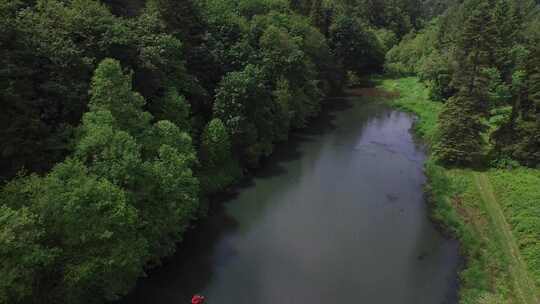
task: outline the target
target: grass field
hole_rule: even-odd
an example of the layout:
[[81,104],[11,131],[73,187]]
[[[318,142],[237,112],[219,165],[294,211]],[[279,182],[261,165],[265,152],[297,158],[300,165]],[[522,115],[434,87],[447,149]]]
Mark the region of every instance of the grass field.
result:
[[[426,187],[432,206],[432,215],[435,220],[443,224],[448,232],[460,240],[462,253],[467,259],[466,265],[460,274],[461,283],[460,294],[460,302],[466,304],[478,303],[483,304],[514,303],[539,304],[540,268],[540,170],[521,168],[507,170],[493,169],[482,173],[468,169],[445,169],[430,159],[425,167],[429,182]],[[418,118],[415,131],[430,145],[435,139],[437,131],[437,118],[442,107],[441,103],[430,101],[427,88],[414,77],[397,79],[384,79],[379,82],[379,88],[392,91],[399,91],[401,97],[391,100],[392,104],[401,109],[415,113]]]
[[493,187],[497,199],[501,207],[517,241],[517,246],[527,265],[528,270],[536,284],[537,287],[540,286],[540,170],[523,168],[512,170],[491,170],[487,172],[487,176]]

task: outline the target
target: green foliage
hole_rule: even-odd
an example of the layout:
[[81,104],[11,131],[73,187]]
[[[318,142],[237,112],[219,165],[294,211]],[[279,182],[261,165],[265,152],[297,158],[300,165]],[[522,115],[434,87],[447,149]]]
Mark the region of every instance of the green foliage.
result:
[[507,289],[511,289],[511,285],[504,273],[493,270],[507,267],[501,249],[497,243],[493,227],[486,227],[485,218],[479,213],[484,212],[481,203],[481,199],[475,188],[471,172],[464,170],[447,170],[431,160],[426,164],[426,172],[429,182],[427,189],[428,197],[432,207],[432,212],[434,219],[443,224],[446,230],[459,239],[462,251],[466,257],[466,266],[460,273],[460,303],[482,303],[483,299],[506,299],[499,303],[502,303],[509,298]]
[[239,1],[229,1],[236,5],[241,16],[243,16],[249,19],[257,15],[263,15],[272,12],[286,12],[288,9],[288,0],[241,0]]
[[2,175],[10,177],[23,167],[36,171],[48,170],[55,162],[62,160],[67,148],[66,139],[70,134],[69,124],[75,123],[86,106],[79,98],[87,93],[89,76],[93,70],[94,58],[105,51],[111,44],[111,33],[107,28],[113,27],[113,18],[105,7],[96,2],[73,1],[68,7],[57,1],[37,1],[34,6],[31,2],[3,1],[0,6],[2,18],[2,33],[0,42],[2,53],[0,92],[2,101],[2,132]]
[[[24,168],[41,175],[21,175],[0,190],[0,238],[5,280],[0,280],[0,302],[19,303],[97,303],[114,300],[127,292],[146,267],[159,263],[160,258],[172,253],[187,226],[199,213],[199,196],[224,190],[242,175],[240,164],[253,168],[272,152],[275,143],[287,139],[290,130],[303,127],[320,112],[323,99],[330,94],[340,93],[348,69],[361,76],[382,66],[384,55],[409,30],[420,26],[425,15],[416,0],[355,1],[219,0],[192,1],[57,0],[16,1],[0,0],[0,144],[0,178],[8,179]],[[525,70],[528,48],[523,40],[511,53],[511,60],[522,62],[521,70]]]
[[528,110],[535,116],[534,118],[540,126],[540,47],[536,46],[536,47],[530,54],[528,58],[526,70],[527,71],[527,75],[528,96],[529,103],[526,107],[524,115],[527,119]]
[[530,272],[536,281],[540,286],[540,245],[537,241],[540,234],[540,223],[538,219],[540,216],[540,189],[538,186],[540,183],[540,174],[539,170],[523,168],[519,168],[514,170],[494,170],[489,172],[489,177],[498,198],[501,203],[510,225],[511,225],[513,234],[517,238],[520,251],[528,266]]
[[353,9],[357,10],[358,17],[369,21],[369,23],[378,28],[386,28],[391,30],[401,36],[410,31],[413,27],[413,22],[419,21],[420,15],[417,10],[420,8],[419,3],[414,3],[414,1],[402,1],[382,0],[378,1],[368,0],[362,0],[358,1],[343,1],[345,2],[349,2],[355,6]]
[[451,85],[457,89],[462,96],[466,96],[472,99],[473,107],[478,113],[487,110],[489,106],[489,98],[488,94],[489,84],[489,76],[485,72],[490,64],[490,56],[492,56],[492,49],[496,39],[496,28],[492,17],[488,9],[489,5],[488,0],[480,0],[467,2],[467,9],[471,10],[470,14],[466,17],[463,30],[458,38],[456,51],[455,55],[460,68],[455,69]]
[[452,66],[453,55],[454,49],[446,49],[448,44],[447,40],[453,41],[458,38],[448,37],[452,32],[453,23],[449,24],[448,20],[453,14],[449,13],[433,20],[417,33],[412,32],[405,36],[398,45],[394,46],[386,55],[385,70],[387,73],[398,76],[409,75],[418,75],[422,81],[426,82],[430,90],[430,98],[437,100],[445,100],[455,94],[455,88],[451,86],[451,82],[454,72],[455,67]]
[[0,207],[0,254],[2,261],[0,268],[2,275],[0,282],[0,303],[15,303],[30,302],[32,298],[37,292],[36,287],[36,283],[40,281],[41,271],[45,268],[50,267],[58,252],[50,249],[43,245],[43,240],[44,232],[42,227],[39,227],[37,215],[35,215],[25,207],[15,210],[4,205]]
[[394,47],[394,46],[398,44],[399,40],[396,34],[390,30],[383,28],[373,31],[373,32],[382,48],[382,52],[385,54]]
[[311,22],[315,27],[319,28],[322,32],[327,33],[328,31],[328,26],[324,10],[323,9],[323,5],[322,0],[312,0],[312,4],[310,10],[309,15]]
[[364,26],[356,19],[344,15],[338,17],[330,29],[329,44],[335,56],[343,61],[343,65],[356,73],[361,74],[367,70],[379,67],[382,65],[384,58],[383,48],[380,44],[376,36],[371,32],[366,30]]
[[460,96],[454,96],[445,103],[444,107],[439,116],[439,131],[437,141],[434,147],[434,151],[438,159],[447,164],[464,165],[470,165],[478,162],[483,154],[483,149],[484,143],[481,134],[485,128],[479,115],[475,113],[475,107],[474,102],[471,98]]
[[[205,5],[211,13],[209,15],[214,31],[213,37],[224,37],[224,30],[229,39],[213,41],[218,48],[218,61],[223,63],[223,77],[216,89],[215,100],[213,106],[213,116],[220,118],[230,132],[233,139],[233,150],[240,153],[242,163],[251,167],[257,166],[261,157],[271,154],[274,142],[285,139],[290,128],[304,127],[309,119],[319,113],[321,100],[326,94],[340,86],[339,73],[335,67],[335,62],[324,36],[310,24],[309,19],[289,12],[285,9],[271,8],[265,4],[260,7],[261,12],[256,14],[244,13],[243,4],[230,1],[208,1]],[[264,121],[255,117],[266,116]]]
[[[444,168],[439,166],[433,161],[428,161],[425,167],[426,175],[429,179],[429,183],[426,187],[426,193],[429,195],[428,200],[432,207],[432,217],[438,222],[443,223],[448,231],[454,235],[463,236],[466,232],[467,228],[449,200],[453,196],[458,195],[462,189],[459,189],[458,185],[454,184],[446,174]],[[473,244],[469,244],[470,247]]]
[[157,103],[160,108],[153,111],[155,113],[156,119],[163,120],[168,120],[176,125],[185,132],[189,132],[191,130],[190,111],[190,106],[187,102],[184,96],[180,95],[176,89],[172,88],[168,88],[166,93],[161,102]]
[[[0,194],[3,203],[2,220],[6,222],[6,241],[6,250],[21,250],[16,246],[23,246],[29,250],[25,255],[28,262],[19,265],[13,261],[3,266],[10,277],[0,287],[0,295],[11,303],[38,302],[44,297],[44,302],[100,303],[106,300],[114,300],[128,292],[141,274],[145,265],[171,253],[190,221],[194,218],[198,205],[198,182],[191,169],[195,162],[195,153],[189,136],[170,121],[163,120],[151,125],[152,115],[142,110],[145,100],[131,89],[131,76],[123,73],[119,62],[106,58],[97,68],[91,86],[90,111],[85,114],[74,146],[75,150],[72,157],[59,164],[45,177],[34,175],[17,179],[6,186]],[[26,264],[33,272],[19,271]],[[32,232],[32,237],[25,236]]]
[[155,7],[159,14],[159,18],[165,25],[167,32],[171,34],[183,42],[192,44],[204,34],[202,26],[203,22],[200,10],[196,2],[189,0],[174,1],[168,0],[151,0],[150,5]]
[[503,122],[497,130],[492,134],[491,138],[495,145],[495,150],[499,158],[512,158],[524,164],[532,167],[537,166],[540,162],[540,114],[540,93],[540,71],[539,67],[540,61],[540,53],[534,50],[528,54],[525,71],[521,70],[514,71],[512,82],[512,92],[513,105],[512,114],[509,119]]
[[389,50],[386,55],[385,70],[390,73],[399,75],[416,73],[420,73],[422,64],[431,53],[435,51],[434,44],[438,34],[438,27],[440,21],[436,20],[417,33],[411,33],[403,37],[399,43]]
[[264,66],[272,78],[277,77],[274,75],[279,75],[297,72],[293,77],[299,77],[298,72],[302,72],[295,70],[298,65],[302,66],[305,55],[300,48],[300,37],[291,37],[288,33],[286,29],[282,28],[281,29],[273,25],[269,25],[265,30],[260,37],[260,44],[263,58]]
[[216,100],[214,106],[214,115],[218,118],[222,120],[234,139],[235,146],[239,148],[242,155],[248,165],[256,167],[261,156],[268,156],[273,150],[273,141],[277,138],[277,134],[274,133],[275,123],[279,123],[275,114],[277,106],[273,101],[267,87],[265,85],[266,81],[260,68],[249,64],[243,71],[230,73],[224,78],[216,95]]
[[[322,97],[330,90],[321,90],[319,83],[323,85],[322,74],[328,72],[326,64],[332,61],[328,47],[323,36],[309,25],[306,19],[300,18],[289,18],[284,15],[272,14],[255,18],[251,33],[263,32],[258,40],[262,56],[260,64],[266,76],[270,80],[272,88],[280,90],[280,82],[287,81],[289,86],[296,88],[290,91],[293,97],[288,106],[292,115],[290,119],[292,127],[304,127],[308,119],[318,114],[320,110],[320,104]],[[282,130],[276,130],[280,138],[286,137],[289,123],[286,119],[287,113],[277,112],[282,118],[276,126]]]
[[414,126],[416,132],[430,145],[434,143],[437,130],[437,123],[439,114],[444,104],[438,102],[434,102],[429,99],[429,91],[424,84],[420,82],[418,78],[412,77],[408,77],[395,80],[384,79],[381,85],[381,88],[393,92],[399,92],[399,96],[391,101],[393,105],[403,110],[417,114],[418,118]]
[[91,172],[99,176],[106,178],[115,184],[123,186],[132,185],[135,183],[134,179],[136,175],[134,173],[141,163],[140,147],[134,138],[126,132],[116,129],[113,125],[115,121],[110,111],[105,110],[87,112],[83,118],[83,123],[81,127],[81,137],[75,148],[75,157],[83,162],[89,167]]
[[223,190],[237,180],[241,174],[237,161],[233,158],[231,141],[226,127],[220,119],[215,118],[209,122],[202,135],[201,156],[201,163],[203,168],[202,172],[201,181],[205,190],[211,193]]
[[494,109],[490,111],[490,116],[488,122],[489,127],[493,129],[499,130],[506,124],[510,121],[511,121],[512,111],[512,107],[510,106],[505,106],[503,107],[494,108]]
[[2,51],[2,67],[1,97],[3,101],[2,118],[2,129],[7,131],[2,136],[2,157],[0,164],[6,177],[10,177],[24,166],[31,171],[45,172],[70,152],[67,143],[72,135],[71,129],[77,125],[87,108],[89,87],[92,74],[100,61],[107,57],[115,58],[134,71],[135,88],[153,103],[159,99],[165,83],[172,83],[184,95],[188,90],[197,91],[197,86],[191,77],[187,77],[181,50],[182,44],[174,37],[166,33],[157,13],[150,8],[146,9],[137,17],[126,19],[114,16],[106,6],[97,1],[64,1],[50,0],[0,5],[4,23],[1,39]]
[[[316,113],[301,113],[298,111],[294,111],[293,108],[295,105],[299,105],[292,94],[289,82],[285,79],[279,79],[277,82],[276,88],[273,92],[273,96],[278,106],[278,115],[281,117],[277,118],[284,124],[282,126],[287,130],[289,130],[291,126],[291,122],[294,123],[296,127],[300,127],[304,126],[307,118]],[[288,132],[280,133],[278,140],[286,140],[288,137]],[[296,121],[291,121],[291,120],[296,116]],[[301,109],[301,105],[297,108]]]
[[[475,126],[475,138],[490,138],[489,145],[479,150],[490,149],[490,154],[500,158],[513,158],[529,166],[536,166],[538,162],[537,153],[539,145],[537,136],[538,130],[531,121],[535,120],[535,81],[535,67],[540,66],[540,62],[535,62],[535,51],[538,40],[532,29],[538,29],[539,6],[531,1],[507,1],[469,0],[451,5],[447,11],[418,33],[409,34],[396,46],[387,53],[385,68],[387,72],[396,75],[416,74],[429,86],[431,99],[442,100],[449,99],[448,103],[460,100],[459,105],[447,105],[444,120],[451,122],[457,117],[468,115],[462,122],[470,121],[466,128]],[[463,137],[468,143],[460,141],[457,135],[452,139],[448,138],[459,129],[457,123],[453,128],[448,124],[440,131],[447,134],[440,140],[448,140],[447,147],[441,149],[443,159],[453,158],[458,154],[466,154],[463,149],[453,149],[448,146],[467,145],[469,151],[479,147],[480,141],[472,139],[471,135]],[[491,125],[486,134],[477,127],[481,121],[487,121]],[[508,106],[512,106],[511,115],[506,111]]]
[[[82,136],[77,146],[75,155],[86,163],[92,172],[111,181],[136,195],[130,202],[139,210],[141,217],[141,230],[149,245],[151,259],[156,259],[171,253],[176,242],[194,215],[198,204],[198,183],[191,169],[195,162],[195,155],[190,136],[172,122],[163,119],[150,126],[151,114],[142,110],[145,101],[141,96],[133,92],[131,86],[131,78],[123,73],[118,62],[110,59],[105,59],[97,68],[92,82],[90,112],[85,114],[81,131]],[[185,113],[175,113],[173,117],[185,125]],[[174,103],[182,100],[173,92],[171,98]]]
[[426,81],[430,89],[430,98],[431,98],[437,101],[443,101],[454,95],[456,89],[451,86],[452,72],[452,68],[449,63],[449,58],[442,55],[438,51],[434,51],[423,61],[419,71],[419,74],[422,79]]
[[172,254],[175,248],[175,243],[181,240],[182,236],[190,221],[194,219],[198,205],[199,182],[194,176],[190,167],[194,156],[180,153],[174,147],[164,144],[159,149],[157,157],[150,161],[146,161],[142,167],[142,173],[138,191],[136,192],[139,196],[135,203],[141,213],[143,233],[148,241],[151,255],[150,262],[157,263],[159,258]]
[[[146,243],[137,232],[137,210],[130,206],[125,192],[105,179],[100,178],[88,172],[87,168],[77,160],[69,159],[54,168],[50,174],[43,178],[32,176],[15,181],[7,185],[2,195],[6,205],[19,211],[13,214],[27,217],[27,223],[16,224],[10,220],[5,228],[12,231],[12,240],[23,240],[34,247],[24,254],[26,263],[34,263],[34,276],[30,282],[18,282],[17,288],[24,288],[28,296],[24,298],[10,297],[8,302],[18,303],[20,299],[38,303],[38,297],[45,297],[44,302],[66,301],[72,303],[84,303],[91,299],[98,302],[104,299],[115,299],[118,295],[125,294],[142,271],[142,260],[146,254]],[[4,273],[13,273],[15,269],[23,265],[10,264]],[[28,239],[24,237],[35,232],[37,233]],[[24,276],[25,272],[18,274]]]
[[509,85],[508,85],[502,81],[501,74],[496,68],[487,68],[482,71],[488,79],[488,92],[489,108],[494,108],[509,105],[512,97]]
[[88,174],[87,170],[80,162],[67,160],[64,164],[58,165],[38,187],[40,191],[30,194],[31,208],[36,210],[44,224],[48,235],[61,237],[58,245],[62,251],[61,264],[56,266],[62,269],[62,283],[60,294],[67,302],[83,302],[91,296],[101,295],[108,299],[113,299],[129,290],[142,269],[141,259],[146,253],[146,242],[136,233],[137,211],[128,205],[125,192],[107,181]]
[[206,126],[202,139],[202,161],[212,167],[217,167],[221,164],[231,160],[232,158],[231,142],[225,126],[220,119],[214,119]]
[[148,125],[152,117],[148,112],[143,112],[142,108],[145,104],[144,98],[139,94],[133,91],[132,86],[131,75],[124,75],[119,62],[111,59],[106,59],[99,64],[92,79],[91,90],[90,92],[91,96],[89,106],[91,111],[106,110],[110,111],[115,118],[116,127],[134,136],[139,136]]

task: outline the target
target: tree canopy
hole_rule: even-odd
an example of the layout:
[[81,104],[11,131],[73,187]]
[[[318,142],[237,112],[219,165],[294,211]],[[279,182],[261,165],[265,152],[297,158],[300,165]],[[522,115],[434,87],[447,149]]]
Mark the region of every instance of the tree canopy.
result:
[[538,47],[540,28],[540,9],[536,1],[522,0],[470,0],[453,4],[440,16],[421,31],[407,36],[387,54],[385,68],[388,72],[396,74],[416,73],[428,84],[432,96],[446,103],[440,119],[441,132],[438,145],[438,154],[442,162],[461,165],[488,161],[498,163],[515,160],[524,165],[534,167],[540,164],[538,156],[540,151],[538,110],[537,95],[538,71]]
[[257,168],[292,131],[304,127],[323,110],[328,97],[339,95],[350,79],[383,71],[396,74],[418,74],[430,88],[432,97],[446,104],[439,119],[440,131],[435,149],[440,160],[447,164],[469,165],[483,160],[512,159],[532,167],[540,164],[540,26],[538,4],[531,0],[477,0],[455,1],[425,0],[134,0],[0,0],[0,215],[1,303],[103,303],[124,296],[148,268],[159,264],[161,258],[171,254],[192,222],[204,214],[204,202],[213,194],[227,190],[244,175]]

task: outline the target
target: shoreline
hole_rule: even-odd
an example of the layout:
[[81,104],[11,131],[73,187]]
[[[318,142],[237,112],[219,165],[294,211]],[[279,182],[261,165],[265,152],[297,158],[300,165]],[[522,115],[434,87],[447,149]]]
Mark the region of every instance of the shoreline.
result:
[[[489,183],[489,177],[495,178],[500,172],[512,175],[514,173],[505,169],[491,169],[486,173],[468,169],[448,169],[436,164],[430,149],[437,131],[437,117],[443,104],[431,101],[428,96],[428,90],[416,77],[406,77],[393,79],[386,78],[376,79],[378,89],[399,93],[399,97],[388,100],[391,106],[415,114],[418,118],[415,123],[414,132],[425,144],[427,149],[427,159],[424,170],[427,178],[425,193],[430,210],[430,217],[444,234],[458,240],[460,248],[460,254],[464,260],[463,266],[459,272],[459,303],[469,303],[479,301],[487,303],[517,303],[534,304],[538,303],[538,290],[530,273],[535,262],[534,255],[529,260],[529,272],[516,244],[522,243],[519,238],[528,236],[516,235],[512,235],[512,229],[503,217],[514,216],[512,206],[499,206],[495,199],[495,195],[500,193],[486,195],[476,181],[479,173]],[[540,170],[522,168],[521,171],[529,172],[533,181],[536,173],[540,182]],[[497,208],[498,213],[487,210],[489,206]],[[501,214],[502,219],[494,218],[494,214]],[[517,194],[511,193],[510,197],[515,200]],[[486,197],[493,198],[491,203],[486,201]],[[513,184],[520,184],[517,179]]]

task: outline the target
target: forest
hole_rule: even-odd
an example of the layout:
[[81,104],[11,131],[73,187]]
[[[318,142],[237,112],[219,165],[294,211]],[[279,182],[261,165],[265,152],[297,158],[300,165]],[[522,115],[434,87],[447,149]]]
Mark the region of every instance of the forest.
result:
[[440,130],[435,147],[435,153],[443,163],[458,165],[474,165],[487,161],[496,167],[520,164],[536,168],[540,163],[540,89],[539,85],[540,69],[540,23],[537,4],[533,1],[467,1],[460,5],[453,6],[442,15],[434,19],[419,32],[408,34],[399,44],[388,53],[385,68],[390,73],[405,75],[416,74],[428,85],[432,99],[444,101],[445,105],[440,118]]
[[[105,303],[121,299],[149,269],[159,266],[162,259],[173,254],[186,231],[207,214],[210,199],[258,169],[273,152],[275,145],[288,139],[290,132],[307,127],[330,99],[359,78],[380,74],[395,78],[415,75],[423,83],[433,104],[442,107],[437,122],[438,129],[429,134],[436,163],[453,168],[536,168],[540,167],[540,2],[529,0],[158,0],[0,0],[0,303]],[[526,229],[532,231],[532,259],[540,263],[538,205],[533,204]]]

